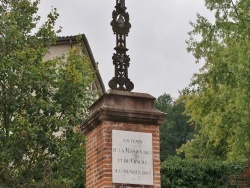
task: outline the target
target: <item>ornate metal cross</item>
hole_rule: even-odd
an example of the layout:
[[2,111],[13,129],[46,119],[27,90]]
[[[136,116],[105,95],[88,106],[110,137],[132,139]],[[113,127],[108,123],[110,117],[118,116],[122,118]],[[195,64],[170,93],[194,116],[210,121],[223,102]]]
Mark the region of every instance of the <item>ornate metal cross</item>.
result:
[[112,16],[113,20],[111,21],[111,25],[114,33],[116,36],[116,47],[114,48],[117,52],[113,54],[112,60],[113,58],[113,63],[115,67],[115,75],[109,82],[109,86],[111,89],[129,91],[133,90],[134,86],[134,85],[130,80],[128,77],[128,70],[130,59],[128,55],[125,53],[129,50],[126,47],[126,38],[128,35],[131,25],[129,22],[129,15],[126,11],[127,8],[125,6],[125,0],[116,0],[116,7],[115,5],[116,10],[113,11]]

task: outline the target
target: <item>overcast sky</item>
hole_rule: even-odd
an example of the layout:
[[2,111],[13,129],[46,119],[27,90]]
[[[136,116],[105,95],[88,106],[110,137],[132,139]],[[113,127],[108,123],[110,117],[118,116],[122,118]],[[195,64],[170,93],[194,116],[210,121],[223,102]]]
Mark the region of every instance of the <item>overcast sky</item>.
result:
[[[187,46],[185,42],[188,38],[187,32],[191,30],[190,21],[195,21],[197,12],[203,15],[211,16],[209,11],[205,8],[203,0],[126,0],[127,11],[130,16],[130,21],[132,25],[127,41],[128,54],[131,58],[129,70],[129,77],[135,86],[133,92],[148,93],[156,97],[166,93],[177,99],[180,91],[190,83],[193,73],[198,71],[201,65],[196,65],[192,54],[188,54],[186,50]],[[108,84],[109,80],[114,76],[114,67],[112,61],[112,55],[114,52],[115,40],[110,23],[112,19],[112,12],[116,3],[116,0],[41,0],[39,14],[43,16],[50,11],[52,6],[56,8],[60,15],[57,24],[63,27],[62,31],[60,35],[65,36],[81,34],[85,34],[90,44],[95,59],[99,64],[99,70],[107,91],[109,89]]]

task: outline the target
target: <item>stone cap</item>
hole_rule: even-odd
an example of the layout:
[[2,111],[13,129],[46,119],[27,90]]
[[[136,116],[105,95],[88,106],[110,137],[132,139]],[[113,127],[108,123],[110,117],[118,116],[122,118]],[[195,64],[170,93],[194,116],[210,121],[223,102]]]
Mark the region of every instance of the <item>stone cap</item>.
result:
[[138,93],[126,91],[114,90],[110,90],[109,92],[104,94],[89,108],[90,114],[89,118],[81,125],[81,129],[84,134],[88,134],[91,131],[102,122],[105,121],[121,122],[128,123],[150,125],[159,125],[163,123],[165,114],[157,110],[154,105],[155,98],[149,94],[143,93]]

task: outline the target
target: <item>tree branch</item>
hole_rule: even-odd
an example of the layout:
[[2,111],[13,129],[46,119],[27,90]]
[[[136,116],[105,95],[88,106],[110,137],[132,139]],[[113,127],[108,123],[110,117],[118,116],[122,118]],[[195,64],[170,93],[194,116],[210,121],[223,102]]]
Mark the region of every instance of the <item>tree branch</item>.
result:
[[240,14],[239,14],[236,6],[233,1],[234,0],[231,0],[232,5],[235,12],[237,16],[244,26],[245,28],[246,26],[244,22],[240,17]]

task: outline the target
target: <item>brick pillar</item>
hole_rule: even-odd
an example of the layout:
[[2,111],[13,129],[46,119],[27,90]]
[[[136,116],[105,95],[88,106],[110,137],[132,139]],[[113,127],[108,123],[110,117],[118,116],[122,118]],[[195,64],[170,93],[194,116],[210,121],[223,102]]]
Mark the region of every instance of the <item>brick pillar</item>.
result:
[[86,135],[86,188],[92,188],[133,187],[156,188],[161,187],[160,176],[160,158],[159,125],[163,120],[163,114],[157,111],[154,106],[154,102],[155,98],[147,94],[137,93],[122,91],[111,90],[110,92],[105,94],[96,102],[90,108],[90,117],[85,121],[81,127],[82,132]]

